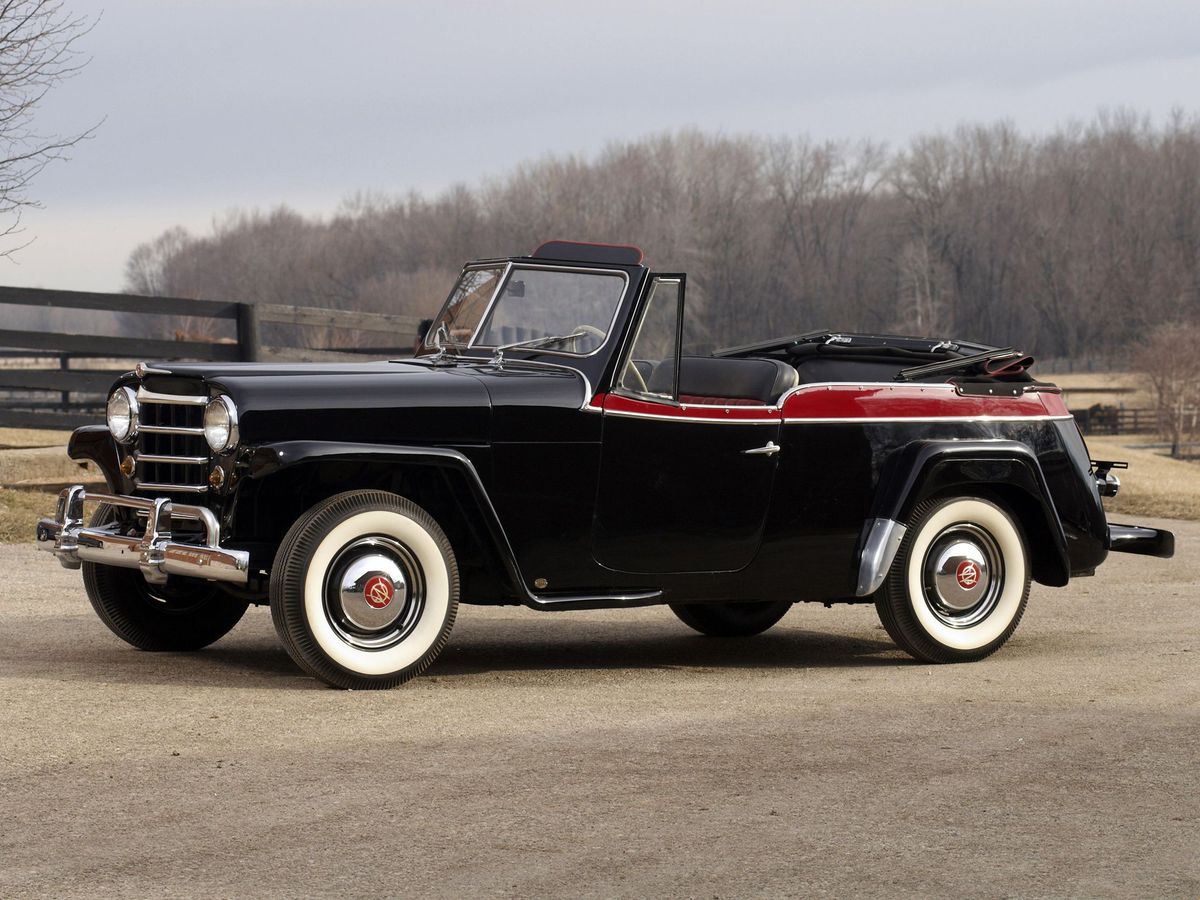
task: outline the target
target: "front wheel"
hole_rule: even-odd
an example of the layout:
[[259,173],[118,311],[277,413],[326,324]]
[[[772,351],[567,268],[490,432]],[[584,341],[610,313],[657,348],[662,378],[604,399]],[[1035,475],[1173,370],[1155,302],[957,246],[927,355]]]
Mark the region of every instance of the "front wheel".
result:
[[[200,649],[223,637],[240,621],[248,606],[246,601],[234,597],[213,582],[170,575],[164,584],[149,584],[139,570],[84,561],[81,567],[86,594],[98,617],[113,633],[132,646],[145,651],[191,651]],[[103,525],[111,521],[116,512],[107,505],[101,505],[93,516],[92,525]]]
[[876,610],[887,632],[903,650],[920,661],[937,663],[979,660],[998,650],[1014,632],[1025,610],[1030,586],[1029,561],[1021,531],[1008,512],[986,498],[958,497],[926,502],[917,507],[885,583],[876,599]]
[[403,497],[380,491],[354,491],[334,496],[314,507],[292,526],[277,552],[270,580],[270,606],[275,627],[290,656],[302,669],[333,686],[356,689],[389,688],[408,680],[428,667],[444,647],[456,616],[459,591],[458,569],[451,545],[436,521],[424,510]]
[[765,631],[777,623],[793,605],[787,601],[756,601],[742,602],[670,604],[670,608],[681,621],[702,634],[715,637],[742,637],[756,635]]

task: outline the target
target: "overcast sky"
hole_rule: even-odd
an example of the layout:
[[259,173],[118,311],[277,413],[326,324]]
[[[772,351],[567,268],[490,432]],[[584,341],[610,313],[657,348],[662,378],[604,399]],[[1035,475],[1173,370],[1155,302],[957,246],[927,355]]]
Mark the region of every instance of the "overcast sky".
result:
[[118,290],[129,250],[175,223],[201,232],[230,208],[287,204],[306,212],[329,212],[354,191],[426,191],[501,173],[522,159],[553,153],[592,153],[608,142],[691,125],[714,131],[882,139],[894,145],[919,132],[951,128],[961,121],[1011,120],[1025,130],[1045,131],[1071,119],[1089,119],[1099,108],[1130,105],[1160,118],[1176,105],[1200,113],[1200,2],[1040,2],[952,0],[794,2],[639,2],[536,0],[525,2],[260,2],[256,0],[117,0],[101,3],[66,0],[68,7],[101,16],[82,47],[93,59],[83,74],[57,89],[39,115],[41,129],[66,133],[104,119],[93,138],[43,173],[32,192],[45,206],[26,215],[28,246],[11,265],[0,259],[0,284]]

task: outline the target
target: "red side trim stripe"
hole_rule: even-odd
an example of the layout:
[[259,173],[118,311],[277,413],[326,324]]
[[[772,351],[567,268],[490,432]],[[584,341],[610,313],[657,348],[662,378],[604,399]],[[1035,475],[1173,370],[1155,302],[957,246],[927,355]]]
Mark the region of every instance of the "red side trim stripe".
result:
[[939,386],[900,385],[896,386],[814,385],[789,395],[783,405],[784,420],[928,418],[956,417],[971,418],[1069,415],[1060,395],[1047,393],[1027,393],[1016,397],[1010,396],[962,395],[953,389]]

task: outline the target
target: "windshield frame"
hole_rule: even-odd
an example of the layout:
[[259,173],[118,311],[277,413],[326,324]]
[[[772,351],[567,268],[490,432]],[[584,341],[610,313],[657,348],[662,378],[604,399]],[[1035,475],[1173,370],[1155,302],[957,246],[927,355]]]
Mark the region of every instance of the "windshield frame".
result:
[[[448,349],[458,353],[470,348],[479,330],[480,326],[490,312],[493,304],[506,283],[513,267],[512,261],[496,260],[482,260],[465,265],[455,280],[437,316],[433,319],[421,345],[421,350],[443,351]],[[466,342],[451,339],[439,345],[436,333],[444,318],[450,303],[464,277],[470,272],[498,268],[500,272],[495,288],[489,297],[479,322]]]
[[[515,347],[505,353],[521,352],[562,356],[572,359],[582,359],[594,356],[608,347],[614,336],[614,331],[627,297],[631,281],[629,273],[622,269],[584,266],[549,265],[509,261],[497,287],[493,293],[469,341],[464,345],[457,345],[460,349],[493,352],[498,345],[478,343],[478,339],[489,323],[495,307],[514,273],[520,271],[534,270],[617,276],[623,279],[621,290],[615,302],[613,313],[606,330],[604,341],[588,353],[582,353],[538,347]],[[488,266],[471,265],[468,269],[483,268]]]

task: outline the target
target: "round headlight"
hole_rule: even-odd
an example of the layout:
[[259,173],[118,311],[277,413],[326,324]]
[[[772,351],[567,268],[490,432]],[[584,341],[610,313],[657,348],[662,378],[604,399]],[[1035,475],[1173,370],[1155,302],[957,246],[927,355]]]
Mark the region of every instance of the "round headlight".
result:
[[203,429],[206,440],[212,450],[217,453],[223,453],[235,447],[238,441],[237,411],[233,401],[222,394],[210,401],[205,408],[203,420]]
[[136,438],[138,426],[138,406],[135,392],[130,387],[122,387],[115,390],[110,396],[107,402],[106,409],[107,424],[112,436],[119,442],[131,442]]

